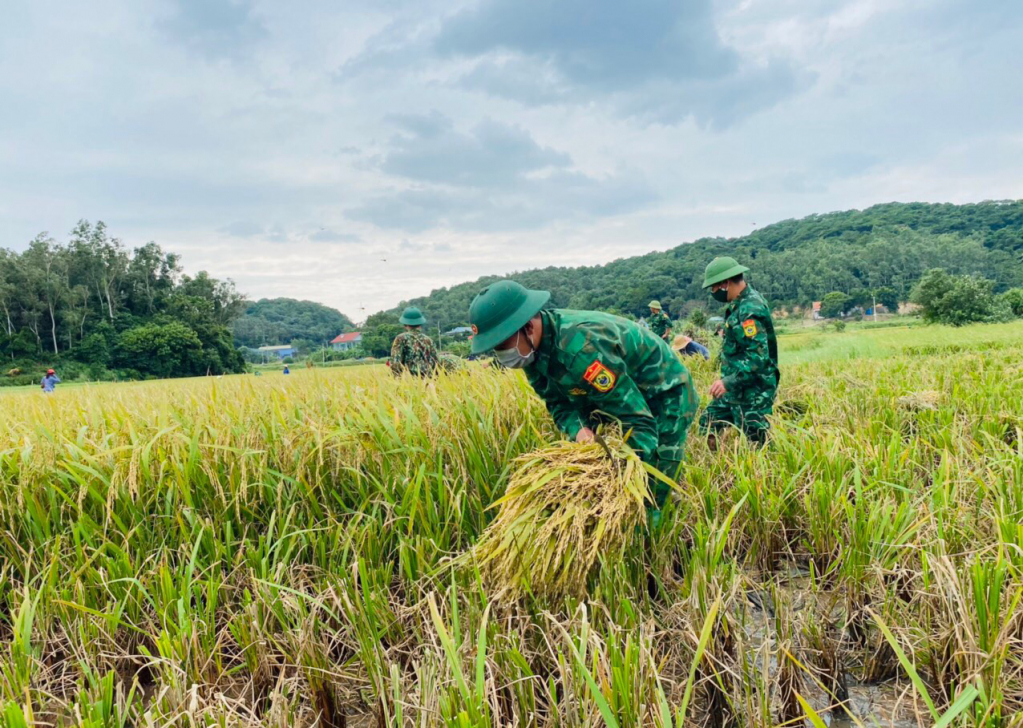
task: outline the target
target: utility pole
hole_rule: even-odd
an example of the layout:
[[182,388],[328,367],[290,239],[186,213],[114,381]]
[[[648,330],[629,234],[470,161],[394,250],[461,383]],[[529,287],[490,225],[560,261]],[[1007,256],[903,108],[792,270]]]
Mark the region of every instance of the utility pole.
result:
[[876,295],[872,290],[873,309],[872,307],[874,321],[876,324],[877,320],[877,310]]

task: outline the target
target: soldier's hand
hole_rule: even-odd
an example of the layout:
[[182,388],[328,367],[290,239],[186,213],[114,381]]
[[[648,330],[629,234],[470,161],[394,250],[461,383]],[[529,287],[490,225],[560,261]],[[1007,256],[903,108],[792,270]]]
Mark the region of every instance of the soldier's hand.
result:
[[595,439],[594,433],[589,427],[584,427],[577,433],[576,440],[577,443],[592,443]]
[[710,395],[715,399],[722,397],[726,392],[726,388],[723,380],[719,379],[720,380],[715,381],[710,388]]

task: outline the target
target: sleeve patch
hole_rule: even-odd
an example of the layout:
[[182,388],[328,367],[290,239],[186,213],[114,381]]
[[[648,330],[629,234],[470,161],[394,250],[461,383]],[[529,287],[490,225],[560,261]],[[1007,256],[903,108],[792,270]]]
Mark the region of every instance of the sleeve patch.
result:
[[582,378],[594,387],[598,392],[605,393],[610,391],[614,388],[616,381],[616,376],[597,359],[587,369]]
[[747,319],[742,325],[745,336],[749,338],[755,337],[758,331],[755,319]]

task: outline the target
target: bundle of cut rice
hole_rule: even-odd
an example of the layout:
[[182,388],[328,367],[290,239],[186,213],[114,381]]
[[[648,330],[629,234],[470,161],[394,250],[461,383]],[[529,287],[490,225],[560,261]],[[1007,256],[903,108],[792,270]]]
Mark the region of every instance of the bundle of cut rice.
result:
[[918,412],[928,410],[936,410],[941,400],[941,393],[931,390],[926,390],[912,393],[899,397],[898,402],[899,407],[907,411]]
[[585,594],[587,581],[602,554],[615,558],[636,538],[645,515],[645,504],[651,499],[645,466],[633,450],[616,435],[606,436],[611,458],[602,445],[561,442],[518,458],[505,495],[491,506],[500,510],[475,547],[475,556],[489,585],[515,600],[527,593],[550,598]]

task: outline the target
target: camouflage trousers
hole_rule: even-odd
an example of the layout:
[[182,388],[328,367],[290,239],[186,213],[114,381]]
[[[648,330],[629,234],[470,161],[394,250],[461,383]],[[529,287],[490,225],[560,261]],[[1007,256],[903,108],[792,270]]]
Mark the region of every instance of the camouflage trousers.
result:
[[[647,402],[651,412],[657,421],[658,445],[652,456],[646,456],[644,459],[674,481],[677,481],[683,460],[688,430],[695,418],[695,412],[698,405],[694,391],[687,382]],[[651,477],[649,484],[655,500],[656,509],[661,509],[670,493],[670,487],[658,479]]]
[[711,401],[701,415],[699,428],[701,433],[718,432],[727,426],[733,426],[741,430],[751,442],[761,445],[765,442],[769,428],[768,416],[772,414],[776,388],[768,389],[751,389],[735,395],[728,393],[717,399]]

